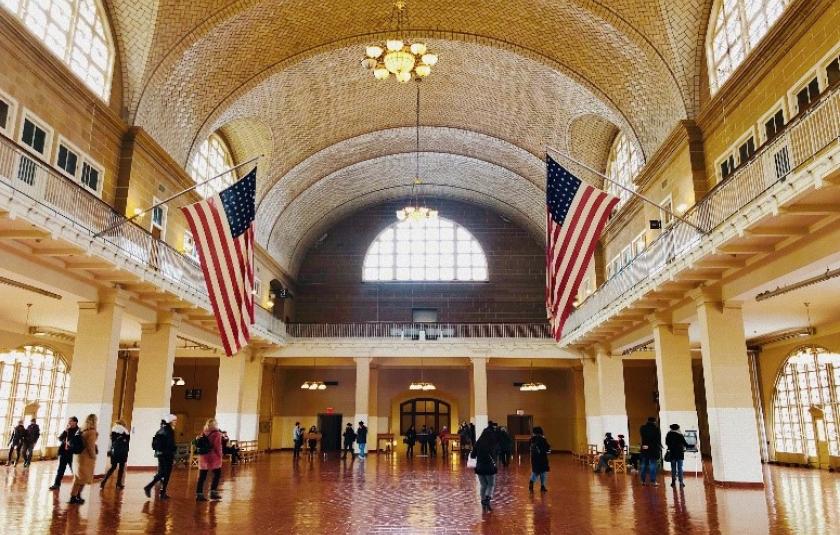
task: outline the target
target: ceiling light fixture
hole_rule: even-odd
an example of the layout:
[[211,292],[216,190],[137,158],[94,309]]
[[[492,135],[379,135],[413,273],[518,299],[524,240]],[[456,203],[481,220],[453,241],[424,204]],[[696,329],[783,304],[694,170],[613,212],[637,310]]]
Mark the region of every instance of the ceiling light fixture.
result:
[[396,216],[399,221],[407,221],[417,224],[421,224],[428,220],[436,220],[438,216],[438,211],[425,206],[425,202],[421,207],[418,197],[417,188],[422,182],[420,178],[420,82],[418,79],[416,90],[415,145],[415,177],[412,184],[411,193],[412,203],[405,207],[396,211]]
[[409,387],[409,390],[431,391],[436,390],[436,386],[433,383],[424,381],[424,373],[423,358],[421,357],[421,376],[419,382],[415,381],[412,382]]
[[[322,381],[311,381],[307,380],[302,383],[300,387],[301,390],[307,390],[314,391],[327,390],[327,385]],[[315,358],[313,358],[313,371],[315,368]]]
[[171,380],[171,384],[174,386],[183,386],[185,385],[185,381],[182,377],[178,376],[173,376]]
[[540,382],[533,382],[533,360],[531,360],[530,363],[529,382],[523,384],[519,387],[520,391],[531,392],[542,391],[547,390],[547,386]]
[[404,36],[403,25],[408,25],[408,11],[405,0],[396,0],[391,15],[392,24],[396,20],[396,37],[386,39],[384,43],[370,45],[365,48],[365,57],[361,62],[362,66],[371,71],[377,80],[388,80],[393,74],[398,82],[404,83],[414,79],[422,79],[429,75],[433,66],[437,64],[438,58],[436,54],[430,52],[426,44],[421,42],[412,42]]

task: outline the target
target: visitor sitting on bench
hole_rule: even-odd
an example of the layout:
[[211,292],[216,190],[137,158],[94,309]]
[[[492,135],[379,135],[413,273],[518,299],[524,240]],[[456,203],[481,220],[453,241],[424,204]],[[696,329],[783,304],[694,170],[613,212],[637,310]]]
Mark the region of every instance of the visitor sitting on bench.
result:
[[222,450],[224,455],[231,455],[231,464],[238,464],[241,459],[240,452],[240,448],[230,445],[230,440],[226,431],[221,431]]
[[603,443],[604,445],[604,453],[600,456],[598,464],[594,471],[598,473],[603,469],[607,472],[611,472],[612,468],[608,465],[609,461],[617,458],[621,452],[619,442],[613,438],[611,433],[607,432]]

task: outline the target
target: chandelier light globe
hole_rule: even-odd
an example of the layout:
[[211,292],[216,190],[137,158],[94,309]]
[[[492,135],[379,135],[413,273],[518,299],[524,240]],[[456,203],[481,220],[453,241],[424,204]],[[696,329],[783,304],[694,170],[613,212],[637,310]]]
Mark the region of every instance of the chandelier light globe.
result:
[[411,80],[412,79],[411,72],[406,71],[397,72],[395,76],[398,82],[405,83]]
[[438,55],[431,53],[425,53],[420,58],[423,64],[427,65],[432,66],[436,65],[438,61]]
[[413,55],[417,56],[421,56],[426,53],[427,49],[426,45],[423,43],[414,43],[410,45],[410,50]]
[[318,384],[314,382],[310,384],[309,389],[310,390],[317,390],[318,388]]
[[430,383],[426,383],[423,387],[424,392],[425,391],[429,391],[436,390],[436,386],[435,385]]
[[378,64],[376,60],[376,59],[367,57],[369,58],[365,58],[361,61],[361,65],[366,69],[371,70],[375,68]]
[[309,388],[309,382],[304,382],[301,386],[300,388],[304,390],[308,390]]
[[410,74],[415,65],[415,56],[405,51],[388,52],[384,58],[385,67],[392,73],[396,74],[402,72]]
[[374,77],[378,80],[382,80],[386,79],[390,76],[390,72],[381,63],[374,69],[373,73]]
[[405,212],[404,209],[401,209],[396,211],[396,216],[399,221],[404,221],[407,217]]
[[423,78],[427,77],[431,72],[431,66],[424,64],[415,66],[415,71],[418,77]]
[[386,47],[388,51],[392,52],[401,51],[404,46],[404,42],[400,39],[390,39],[386,41]]
[[382,55],[384,51],[382,47],[376,45],[366,46],[366,54],[367,58],[372,59],[378,59]]
[[318,386],[318,390],[326,390],[327,387],[326,384],[322,383],[321,382]]
[[547,386],[544,384],[540,383],[537,385],[538,389],[538,390],[545,391],[543,390],[547,390]]

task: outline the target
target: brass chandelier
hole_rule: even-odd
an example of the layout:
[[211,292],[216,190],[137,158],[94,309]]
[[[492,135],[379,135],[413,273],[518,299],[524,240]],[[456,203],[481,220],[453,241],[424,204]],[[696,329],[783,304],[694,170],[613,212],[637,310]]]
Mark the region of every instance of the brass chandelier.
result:
[[396,0],[392,11],[391,20],[396,20],[396,37],[387,39],[384,43],[366,46],[365,57],[361,62],[362,66],[371,71],[377,80],[388,80],[393,74],[398,82],[405,83],[413,79],[422,79],[429,75],[433,66],[438,63],[438,56],[430,52],[426,44],[421,42],[412,42],[403,36],[403,24],[408,22],[408,12],[405,0]]
[[[300,387],[301,390],[327,390],[327,385],[322,381],[314,381],[307,380],[302,383]],[[313,371],[316,366],[315,362],[315,358],[313,358]]]
[[412,185],[411,193],[412,203],[407,206],[396,211],[396,216],[399,221],[408,221],[414,223],[420,223],[431,220],[436,220],[438,216],[438,211],[427,207],[425,205],[420,205],[417,192],[417,187],[421,184],[419,164],[420,150],[420,81],[418,78],[416,91],[415,142],[415,176]]
[[525,383],[520,386],[520,391],[533,392],[542,391],[547,390],[547,386],[543,383],[533,381],[533,360],[531,360],[530,365],[529,382]]
[[423,378],[423,358],[421,357],[421,367],[420,382],[412,381],[409,387],[409,390],[413,390],[430,391],[436,390],[436,386],[430,382],[425,382]]

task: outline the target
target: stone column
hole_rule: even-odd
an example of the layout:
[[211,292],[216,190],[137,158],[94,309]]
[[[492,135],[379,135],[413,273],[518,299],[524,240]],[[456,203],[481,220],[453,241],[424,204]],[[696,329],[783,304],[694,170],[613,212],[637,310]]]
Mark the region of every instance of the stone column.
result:
[[599,444],[603,438],[603,431],[600,408],[600,389],[598,377],[598,365],[594,359],[586,358],[582,358],[583,374],[583,387],[587,444]]
[[244,364],[243,379],[240,388],[240,407],[239,440],[250,441],[258,439],[259,431],[260,398],[262,390],[262,379],[263,367],[262,358],[254,351],[250,351],[242,356],[247,358]]
[[[370,396],[370,369],[371,357],[355,357],[356,369],[355,400],[355,411],[353,425],[354,429],[358,427],[358,422],[363,421],[368,428],[367,447],[367,451],[374,451],[376,439],[372,433],[371,424],[369,416]],[[353,448],[357,448],[356,444]]]
[[718,294],[701,289],[694,293],[698,314],[712,458],[715,482],[726,484],[743,484],[763,486],[763,480],[755,412],[752,399],[750,379],[742,312],[740,303],[723,302]]
[[[668,317],[654,316],[652,320],[656,358],[657,379],[660,410],[660,424],[663,436],[668,432],[670,424],[678,424],[683,432],[688,429],[698,430],[698,418],[696,409],[691,355],[688,334],[688,324],[671,324]],[[670,463],[664,463],[665,471],[670,470]]]
[[79,420],[79,425],[83,427],[86,416],[91,413],[97,415],[99,436],[98,447],[100,452],[95,465],[95,474],[101,474],[105,470],[109,440],[109,431],[112,425],[113,404],[120,333],[125,302],[123,294],[118,290],[106,290],[101,292],[97,302],[80,302],[75,343],[70,372],[71,380],[67,410],[67,416],[76,416]]
[[231,439],[240,439],[241,405],[241,396],[246,364],[248,357],[247,350],[243,350],[231,357],[221,356],[219,362],[218,390],[215,413],[220,429],[226,431]]
[[599,441],[595,442],[599,444],[603,439],[603,433],[611,432],[614,438],[620,433],[629,438],[624,382],[624,370],[622,357],[617,355],[611,355],[608,347],[598,344],[596,348],[596,357],[598,376],[600,400],[599,406],[601,415],[602,427],[602,434]]
[[141,325],[140,353],[138,361],[137,376],[135,384],[134,407],[132,414],[132,446],[129,451],[128,465],[134,467],[153,467],[158,463],[150,446],[153,437],[160,427],[160,420],[170,412],[170,402],[177,333],[181,321],[176,315],[169,313],[159,313],[158,323]]
[[378,392],[379,370],[377,367],[371,367],[369,373],[369,385],[368,418],[367,424],[369,428],[369,442],[368,451],[371,451],[371,445],[375,450],[376,444],[376,436],[380,431],[378,419]]
[[487,357],[471,357],[472,367],[472,379],[473,409],[472,422],[475,424],[477,437],[486,428],[489,420],[488,413],[487,390],[487,372],[486,368],[487,362]]

